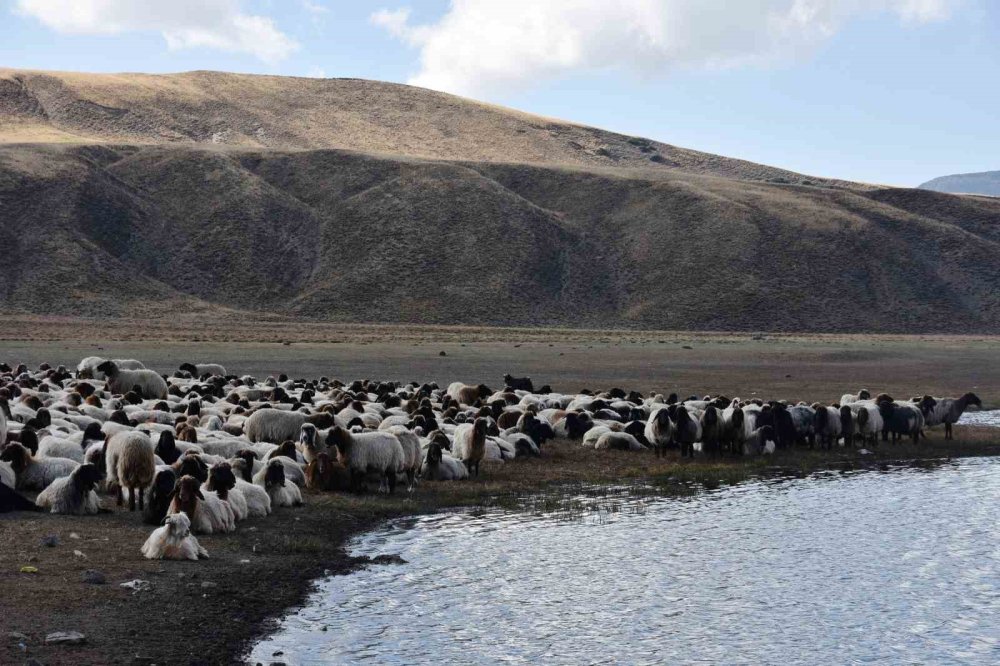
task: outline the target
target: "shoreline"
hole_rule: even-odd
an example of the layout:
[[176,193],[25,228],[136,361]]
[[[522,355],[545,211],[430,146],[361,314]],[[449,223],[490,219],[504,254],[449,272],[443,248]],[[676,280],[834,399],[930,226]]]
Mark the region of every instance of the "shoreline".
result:
[[[667,459],[656,459],[651,452],[633,453],[584,449],[578,443],[561,440],[547,444],[541,458],[488,466],[479,481],[452,483],[423,482],[412,493],[398,492],[395,497],[306,493],[304,509],[279,509],[277,517],[247,521],[235,533],[201,538],[212,558],[200,563],[144,561],[137,550],[152,528],[142,524],[139,515],[120,511],[91,518],[20,513],[0,516],[0,581],[6,593],[0,599],[0,611],[6,619],[0,663],[17,663],[34,657],[43,663],[232,663],[248,657],[252,645],[275,630],[282,618],[305,603],[316,581],[329,575],[343,575],[378,563],[350,556],[346,549],[351,539],[392,519],[458,509],[494,508],[523,511],[523,499],[558,487],[648,482],[656,495],[681,495],[763,477],[807,475],[825,470],[879,469],[906,464],[926,466],[961,457],[1000,456],[1000,433],[994,427],[959,427],[955,441],[944,442],[937,431],[918,445],[881,443],[872,456],[860,456],[855,449],[785,451],[766,458],[680,461],[675,451]],[[45,646],[46,632],[79,630],[88,640],[80,646]],[[85,584],[80,577],[88,570],[101,571],[108,583],[100,585]],[[149,581],[149,589],[133,593],[119,584],[136,579]],[[40,540],[53,534],[60,538],[56,547],[43,546]],[[25,565],[37,567],[38,574],[18,573]],[[11,640],[10,631],[24,634],[27,639]],[[212,630],[192,631],[191,627],[208,627]]]

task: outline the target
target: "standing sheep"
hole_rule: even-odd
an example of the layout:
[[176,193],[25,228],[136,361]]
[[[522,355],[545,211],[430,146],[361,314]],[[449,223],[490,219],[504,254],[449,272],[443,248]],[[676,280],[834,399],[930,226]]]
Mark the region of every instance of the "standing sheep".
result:
[[453,455],[464,463],[471,476],[478,477],[480,464],[485,454],[488,422],[485,418],[477,418],[473,424],[462,424],[455,429],[454,436]]
[[937,403],[925,410],[925,426],[930,427],[943,423],[945,427],[945,440],[953,439],[953,426],[960,418],[970,404],[982,409],[982,401],[973,393],[969,392],[958,398],[933,398]]
[[657,458],[666,454],[666,449],[673,440],[673,424],[671,420],[666,405],[652,411],[646,424],[644,433],[646,438],[654,448],[654,452]]
[[396,484],[396,474],[403,469],[405,462],[405,455],[401,444],[396,436],[388,432],[352,433],[336,425],[330,432],[328,439],[338,449],[341,459],[352,475],[352,484],[356,489],[360,489],[365,475],[369,472],[377,473],[387,482],[390,495],[394,492]]
[[166,399],[168,391],[167,383],[160,375],[153,371],[145,369],[129,370],[121,369],[114,361],[105,361],[99,365],[97,369],[106,375],[107,388],[112,394],[123,395],[137,386],[141,397],[149,399]]
[[118,506],[124,505],[123,490],[127,488],[129,492],[129,511],[135,511],[137,494],[140,511],[144,505],[144,491],[151,483],[156,471],[154,448],[148,435],[139,431],[126,431],[107,437],[103,452],[108,486],[116,488]]

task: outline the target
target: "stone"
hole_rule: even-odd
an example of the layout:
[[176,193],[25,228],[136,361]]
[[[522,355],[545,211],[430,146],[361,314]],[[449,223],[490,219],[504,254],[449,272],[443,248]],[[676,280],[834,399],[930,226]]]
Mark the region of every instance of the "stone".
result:
[[89,584],[100,585],[106,584],[106,578],[104,574],[99,571],[93,570],[87,570],[82,573],[82,581]]
[[43,546],[50,547],[54,547],[60,544],[60,540],[58,535],[47,535],[40,540]]
[[55,632],[47,634],[45,640],[45,644],[76,645],[86,643],[86,638],[84,634],[76,631],[66,631],[64,632]]

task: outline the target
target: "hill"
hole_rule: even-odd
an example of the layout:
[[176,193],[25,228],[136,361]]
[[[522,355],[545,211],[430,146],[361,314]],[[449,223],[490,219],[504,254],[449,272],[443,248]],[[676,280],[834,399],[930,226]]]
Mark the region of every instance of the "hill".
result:
[[[139,75],[103,76],[4,72],[0,111],[0,308],[11,313],[163,318],[176,314],[265,313],[310,320],[726,330],[997,332],[1000,327],[1000,201],[830,181],[554,121],[404,86],[358,81],[322,81],[200,73],[160,77]],[[607,147],[607,154],[571,146],[586,137]],[[303,91],[340,91],[313,99]]]
[[920,189],[942,192],[961,194],[975,194],[991,196],[1000,196],[1000,171],[950,175],[933,179],[920,185]]

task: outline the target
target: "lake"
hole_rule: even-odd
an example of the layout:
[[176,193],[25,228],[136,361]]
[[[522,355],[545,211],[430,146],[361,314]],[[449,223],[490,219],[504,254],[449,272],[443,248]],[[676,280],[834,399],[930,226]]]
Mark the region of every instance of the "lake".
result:
[[651,498],[617,490],[604,497],[566,498],[573,511],[457,512],[400,520],[356,539],[351,548],[356,555],[400,554],[407,562],[324,579],[303,609],[285,618],[276,634],[254,647],[249,663],[647,664],[680,663],[762,664],[879,663],[1000,664],[1000,459],[960,459],[937,467],[823,473],[804,478],[754,481],[680,498]]

